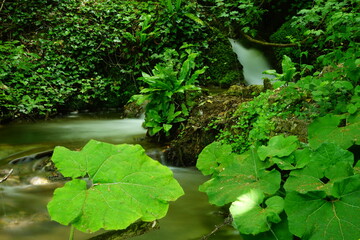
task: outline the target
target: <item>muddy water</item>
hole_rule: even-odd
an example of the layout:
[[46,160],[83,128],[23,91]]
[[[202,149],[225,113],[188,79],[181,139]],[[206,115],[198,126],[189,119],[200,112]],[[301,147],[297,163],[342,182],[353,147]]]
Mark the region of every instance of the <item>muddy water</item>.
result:
[[[50,149],[57,145],[61,145],[74,149],[81,148],[90,138],[111,143],[139,143],[147,150],[148,154],[161,161],[161,152],[158,146],[145,141],[145,130],[141,127],[142,119],[120,119],[115,115],[98,117],[94,115],[72,115],[68,117],[44,122],[11,124],[0,128],[0,179],[12,168],[14,171],[7,181],[0,183],[0,240],[28,240],[32,239],[45,240],[60,240],[68,238],[69,228],[50,221],[46,209],[46,205],[51,198],[54,189],[62,185],[62,182],[52,182],[48,180],[50,174],[39,167],[41,160],[20,163],[15,165],[8,164],[11,160],[38,152]],[[160,229],[132,239],[141,240],[158,240],[162,239],[181,240],[199,239],[204,235],[212,231],[214,226],[222,222],[222,217],[218,215],[219,209],[208,204],[206,195],[197,191],[198,186],[206,180],[195,168],[176,168],[170,167],[185,191],[185,195],[175,202],[171,203],[167,217],[159,220]],[[241,239],[230,227],[217,232],[211,239],[215,240],[226,239],[230,240]],[[86,239],[100,233],[86,234],[75,231],[75,239]]]

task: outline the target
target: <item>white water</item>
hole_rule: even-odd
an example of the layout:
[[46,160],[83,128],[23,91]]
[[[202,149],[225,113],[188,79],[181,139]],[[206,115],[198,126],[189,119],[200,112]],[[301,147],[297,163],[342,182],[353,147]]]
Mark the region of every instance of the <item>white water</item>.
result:
[[111,143],[133,143],[135,138],[140,137],[144,137],[147,131],[142,127],[143,119],[125,119],[113,118],[103,119],[91,118],[91,116],[83,115],[79,115],[77,118],[57,119],[46,121],[40,121],[35,123],[13,124],[9,124],[6,128],[0,129],[0,151],[2,144],[46,144],[53,143],[53,145],[61,145],[65,143],[80,143],[81,146],[90,139],[95,139],[101,141],[107,141]]
[[256,49],[252,48],[246,48],[238,41],[233,39],[229,39],[232,46],[233,50],[237,55],[239,61],[243,67],[243,71],[245,82],[246,80],[247,85],[263,85],[263,78],[273,78],[269,75],[263,74],[261,73],[266,70],[272,69],[270,65],[265,57],[263,53]]

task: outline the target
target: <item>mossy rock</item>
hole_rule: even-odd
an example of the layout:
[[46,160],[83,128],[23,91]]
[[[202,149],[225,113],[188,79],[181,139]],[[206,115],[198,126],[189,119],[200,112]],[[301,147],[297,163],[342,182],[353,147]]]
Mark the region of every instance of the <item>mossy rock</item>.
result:
[[[302,40],[304,38],[303,35],[303,30],[291,25],[293,21],[289,21],[285,22],[277,31],[270,36],[270,40],[271,42],[282,43],[290,43],[290,39]],[[281,63],[283,56],[284,55],[285,55],[291,58],[294,62],[297,62],[301,59],[299,59],[301,51],[298,47],[287,47],[285,48],[279,47],[273,49],[276,59],[277,63]]]
[[205,64],[209,67],[207,71],[206,82],[207,85],[212,85],[224,87],[228,87],[233,84],[238,84],[244,82],[242,67],[238,60],[236,55],[233,51],[230,43],[227,38],[223,37],[218,37],[217,39],[210,43],[209,50],[206,54],[207,54],[207,61]]

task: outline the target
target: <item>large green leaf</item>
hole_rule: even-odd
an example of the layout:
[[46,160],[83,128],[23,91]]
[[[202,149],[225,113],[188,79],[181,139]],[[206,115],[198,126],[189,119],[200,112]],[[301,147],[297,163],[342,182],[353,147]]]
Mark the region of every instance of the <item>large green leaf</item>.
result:
[[270,198],[265,201],[266,208],[261,207],[260,204],[262,204],[265,196],[262,192],[256,189],[252,189],[248,192],[238,197],[236,201],[231,204],[230,208],[230,212],[233,218],[233,223],[234,227],[238,229],[240,233],[247,234],[256,234],[270,230],[271,223],[278,223],[282,220],[279,215],[283,210],[284,206],[284,201],[280,196],[275,196]]
[[346,126],[342,127],[338,127],[342,120],[346,119],[346,115],[334,115],[330,114],[323,117],[316,119],[309,125],[308,129],[309,139],[309,143],[312,148],[316,148],[320,146],[324,142],[330,142],[335,143],[345,149],[347,149],[354,144],[360,144],[360,114],[358,114],[349,118]]
[[326,191],[332,184],[334,180],[346,177],[353,175],[353,170],[352,166],[354,162],[354,158],[352,153],[332,143],[324,143],[310,155],[311,160],[308,163],[303,169],[292,171],[284,186],[287,191],[296,191],[300,193],[305,193],[309,191]]
[[232,159],[231,163],[229,162],[226,168],[214,177],[200,186],[199,190],[206,193],[209,198],[209,202],[216,205],[221,206],[234,201],[240,196],[252,189],[258,189],[262,192],[270,195],[275,193],[279,189],[281,178],[280,173],[274,169],[270,171],[266,170],[266,164],[259,160],[255,150],[250,150],[242,155],[238,155]]
[[296,192],[292,192],[288,193],[285,199],[285,210],[288,216],[289,228],[292,233],[302,239],[319,240],[358,240],[360,236],[360,175],[356,175],[335,182],[331,190],[333,196],[329,196],[323,191],[310,192],[303,194]]
[[286,82],[290,82],[292,80],[296,73],[295,63],[292,62],[291,58],[285,55],[283,56],[282,65],[282,69],[283,73],[281,79],[282,80]]
[[298,140],[296,136],[294,136],[284,137],[283,135],[279,135],[279,136],[272,137],[269,141],[268,146],[260,146],[258,149],[258,154],[261,160],[265,160],[267,156],[268,157],[272,158],[273,157],[281,157],[288,156],[294,151],[298,148]]
[[355,166],[354,165],[354,170],[355,174],[360,174],[360,162],[359,160]]
[[261,233],[254,235],[249,235],[241,234],[242,239],[247,240],[293,240],[293,234],[289,232],[287,217],[285,213],[283,212],[280,216],[282,220],[280,223],[275,224],[271,224],[270,230],[266,232]]
[[108,229],[123,229],[138,220],[151,221],[164,217],[168,208],[168,201],[174,201],[183,194],[183,190],[173,176],[172,171],[146,155],[144,149],[139,145],[113,145],[92,140],[79,152],[71,151],[61,147],[55,148],[53,160],[58,169],[66,176],[74,178],[87,176],[87,179],[74,179],[55,191],[53,199],[48,203],[48,209],[52,219],[64,225],[72,224],[81,231],[96,231],[101,228]]
[[219,165],[222,164],[222,167],[225,167],[226,163],[229,162],[233,162],[233,160],[235,156],[236,155],[232,153],[232,149],[230,145],[222,144],[218,142],[214,142],[205,147],[199,155],[196,165],[197,168],[201,171],[203,175],[209,175],[218,172],[219,172],[223,169],[219,169]]

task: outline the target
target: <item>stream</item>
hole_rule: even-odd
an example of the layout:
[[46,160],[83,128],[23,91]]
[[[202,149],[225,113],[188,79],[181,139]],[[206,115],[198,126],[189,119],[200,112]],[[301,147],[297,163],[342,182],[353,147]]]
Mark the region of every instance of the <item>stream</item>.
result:
[[[49,220],[46,205],[51,199],[53,191],[56,187],[62,186],[64,182],[50,180],[49,172],[45,171],[46,166],[40,166],[43,159],[35,160],[24,159],[14,162],[13,160],[36,153],[50,150],[59,145],[74,149],[79,149],[91,139],[117,144],[121,143],[140,144],[146,149],[148,155],[164,163],[160,146],[146,141],[145,131],[141,126],[143,119],[121,119],[115,114],[105,114],[101,116],[90,114],[73,114],[66,117],[45,121],[40,121],[32,123],[14,123],[4,126],[0,126],[0,179],[8,173],[11,168],[15,170],[6,181],[0,183],[0,240],[28,240],[32,239],[43,240],[57,240],[68,239],[70,228]],[[198,186],[208,179],[203,176],[194,168],[179,168],[170,167],[186,194],[176,201],[171,203],[167,216],[159,220],[160,229],[149,232],[144,235],[132,238],[138,240],[158,240],[162,239],[181,240],[188,240],[199,239],[213,230],[215,226],[223,223],[223,218],[219,213],[220,209],[209,204],[206,195],[197,190]],[[237,240],[242,239],[232,227],[225,227],[208,239],[215,240]],[[87,239],[100,233],[87,234],[75,231],[75,240]]]
[[240,63],[243,67],[243,71],[244,79],[247,85],[263,85],[263,78],[268,78],[272,80],[273,76],[262,73],[265,72],[263,71],[272,69],[268,61],[263,52],[255,48],[248,48],[239,40],[229,39],[231,45],[234,52],[237,56]]

